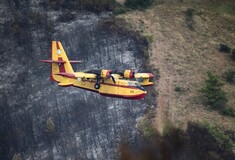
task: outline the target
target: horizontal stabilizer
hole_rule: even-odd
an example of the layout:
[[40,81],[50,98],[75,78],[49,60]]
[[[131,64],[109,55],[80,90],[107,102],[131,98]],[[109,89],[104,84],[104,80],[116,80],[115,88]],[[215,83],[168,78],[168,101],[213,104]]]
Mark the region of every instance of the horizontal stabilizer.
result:
[[76,78],[74,74],[72,73],[68,73],[62,72],[54,75],[58,75],[70,78]]
[[[66,63],[66,61],[60,60],[40,60],[40,62],[49,63],[57,63],[60,64],[58,63],[62,64]],[[82,63],[82,61],[70,60],[72,61],[68,61],[71,63]]]
[[84,63],[82,61],[72,60],[69,61],[69,62],[74,64],[77,63]]
[[64,87],[68,87],[73,85],[73,83],[69,82],[61,82],[63,83],[58,83],[58,85]]

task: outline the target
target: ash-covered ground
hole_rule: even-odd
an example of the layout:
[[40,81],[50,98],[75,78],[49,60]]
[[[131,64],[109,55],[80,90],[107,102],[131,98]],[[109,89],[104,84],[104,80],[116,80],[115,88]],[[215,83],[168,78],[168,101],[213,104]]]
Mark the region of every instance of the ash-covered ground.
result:
[[151,106],[150,101],[151,97],[149,94],[144,100],[136,101],[104,97],[91,92],[75,88],[62,88],[49,80],[50,67],[45,64],[38,63],[40,59],[50,59],[50,48],[52,39],[61,41],[70,60],[83,60],[83,64],[73,66],[74,70],[93,69],[127,69],[131,68],[138,69],[144,66],[143,62],[143,49],[146,45],[145,42],[137,40],[133,35],[127,33],[106,29],[100,24],[103,19],[109,18],[109,13],[102,13],[96,14],[84,11],[73,12],[71,19],[62,16],[68,13],[61,10],[54,10],[49,7],[45,7],[41,1],[9,1],[5,0],[0,5],[0,32],[1,40],[0,44],[1,64],[0,71],[1,75],[0,80],[0,152],[0,159],[7,160],[19,156],[23,159],[30,160],[64,160],[68,159],[91,160],[103,159],[108,160],[118,159],[119,155],[119,144],[123,140],[133,144],[136,144],[137,128],[137,119],[142,116]]

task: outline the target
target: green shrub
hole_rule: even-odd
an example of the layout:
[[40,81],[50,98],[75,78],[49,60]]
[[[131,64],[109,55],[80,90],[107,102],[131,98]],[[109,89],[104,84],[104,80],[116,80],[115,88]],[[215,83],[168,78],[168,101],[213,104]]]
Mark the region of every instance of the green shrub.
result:
[[116,15],[123,14],[127,12],[129,10],[127,8],[121,5],[117,5],[114,9],[113,13]]
[[222,114],[226,115],[227,116],[235,117],[235,110],[234,109],[230,107],[227,107],[222,110]]
[[171,129],[172,131],[173,126],[170,122],[166,122],[164,125],[163,130],[163,137],[169,136]]
[[128,8],[135,9],[145,9],[152,5],[152,4],[154,0],[127,0],[125,3],[125,4]]
[[139,122],[138,127],[142,133],[144,137],[150,138],[151,137],[155,134],[155,131],[153,127],[152,128],[151,119],[150,121],[148,117],[145,117]]
[[151,34],[146,34],[145,37],[148,43],[152,43],[154,40],[153,35]]
[[234,7],[235,6],[225,2],[220,2],[222,3],[217,7],[218,12],[222,14],[226,13],[225,14],[235,15]]
[[182,87],[176,86],[174,90],[176,91],[174,92],[182,93],[184,91]]
[[222,88],[224,84],[222,82],[219,78],[219,77],[215,75],[211,72],[207,72],[207,76],[204,82],[204,83],[201,88],[200,91],[202,94],[203,98],[204,98],[206,103],[211,106],[215,108],[222,107],[224,107],[227,101],[226,93],[222,90]]
[[80,5],[84,8],[91,11],[99,11],[97,12],[106,10],[109,11],[113,11],[116,4],[116,1],[114,0],[80,0]]
[[193,19],[194,13],[195,13],[195,9],[191,8],[188,8],[185,12],[186,19],[186,23],[189,29],[193,31],[194,29],[194,23],[195,23]]
[[163,136],[164,140],[168,142],[172,147],[177,149],[182,147],[185,143],[186,142],[186,138],[185,134],[183,130],[172,125],[172,123],[168,122],[167,121],[164,125],[163,132]]
[[227,82],[231,83],[235,83],[235,70],[228,70],[224,72],[222,76],[225,80]]
[[217,125],[206,122],[205,122],[201,125],[206,128],[211,135],[213,136],[220,146],[221,147],[226,150],[232,150],[233,146],[232,142],[231,141],[231,140],[228,135],[226,135],[222,129],[218,126]]
[[233,49],[232,52],[231,58],[234,60],[235,60],[235,49]]

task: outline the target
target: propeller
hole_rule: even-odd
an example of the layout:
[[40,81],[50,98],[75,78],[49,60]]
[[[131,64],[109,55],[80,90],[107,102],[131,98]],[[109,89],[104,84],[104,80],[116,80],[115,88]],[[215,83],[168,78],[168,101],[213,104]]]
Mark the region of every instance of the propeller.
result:
[[113,77],[111,73],[110,74],[110,75],[105,78],[107,79],[111,78],[114,84],[116,84],[115,78]]
[[[100,87],[100,80],[102,79],[104,79],[102,80],[107,79],[111,78],[114,84],[115,83],[116,83],[115,79],[112,75],[111,71],[109,70],[104,70],[105,73],[103,73],[102,69],[101,71],[98,70],[94,70],[89,72],[96,74],[96,83],[94,87],[96,88],[94,89],[99,89]],[[104,74],[106,77],[104,78]]]

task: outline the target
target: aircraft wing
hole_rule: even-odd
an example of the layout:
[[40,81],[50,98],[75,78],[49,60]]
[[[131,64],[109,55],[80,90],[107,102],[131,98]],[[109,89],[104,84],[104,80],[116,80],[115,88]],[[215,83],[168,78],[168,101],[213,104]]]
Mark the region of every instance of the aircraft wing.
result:
[[153,74],[149,73],[137,73],[136,72],[135,77],[139,82],[141,86],[150,86],[154,84],[153,82],[150,82],[150,78],[153,78],[155,76]]
[[76,78],[85,78],[96,79],[96,74],[90,73],[79,72],[75,72],[74,74]]
[[155,76],[153,74],[149,73],[136,73],[135,76],[135,78],[153,78]]
[[119,79],[123,78],[121,75],[117,74],[112,74],[112,75],[115,79]]

